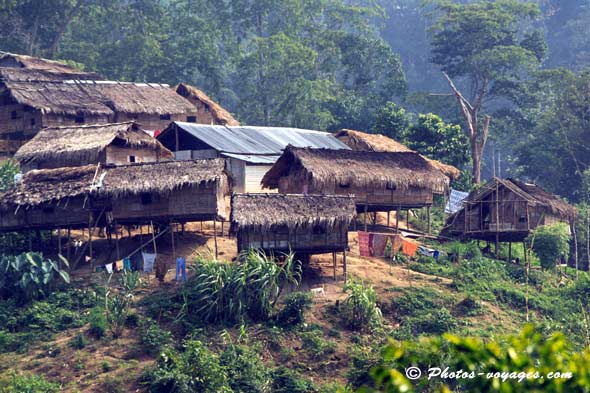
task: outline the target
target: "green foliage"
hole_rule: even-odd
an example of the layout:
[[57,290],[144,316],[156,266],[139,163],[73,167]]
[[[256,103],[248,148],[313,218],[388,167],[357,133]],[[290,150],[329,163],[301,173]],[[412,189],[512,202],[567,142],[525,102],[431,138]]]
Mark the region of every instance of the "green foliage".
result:
[[81,349],[85,348],[88,344],[88,340],[86,338],[82,333],[79,333],[70,340],[69,344],[72,348],[77,349]]
[[94,307],[90,312],[88,317],[89,327],[89,334],[97,339],[102,338],[105,334],[108,328],[108,324],[103,307]]
[[0,391],[3,393],[56,393],[60,391],[60,387],[58,383],[48,382],[43,377],[35,375],[25,375],[14,372],[10,376],[0,379]]
[[9,160],[4,161],[0,162],[0,192],[3,192],[13,187],[15,183],[14,182],[14,176],[19,172],[19,168],[17,164],[13,161]]
[[251,348],[245,345],[229,344],[220,355],[220,363],[227,373],[230,389],[236,393],[263,393],[269,391],[271,380],[269,372],[259,358],[258,354]]
[[[29,252],[15,256],[0,256],[0,298],[14,297],[18,299],[24,300],[47,296],[50,290],[54,288],[59,281],[70,283],[69,274],[61,268],[59,263],[50,259],[43,258],[42,254]],[[63,265],[68,266],[67,261],[62,258]]]
[[219,357],[209,350],[202,342],[194,340],[185,343],[183,352],[179,353],[171,349],[167,349],[161,354],[155,367],[147,371],[142,377],[142,383],[153,393],[176,392],[182,393],[211,392],[231,392],[226,373],[220,363]]
[[314,329],[309,331],[300,333],[300,336],[304,349],[308,351],[312,357],[317,360],[321,360],[326,355],[333,353],[335,349],[335,344],[325,339],[322,331],[318,329]]
[[377,295],[372,286],[360,281],[356,281],[351,277],[343,288],[344,292],[349,292],[348,297],[341,303],[341,314],[344,324],[351,329],[370,329],[381,322],[381,311],[377,305]]
[[199,260],[192,267],[195,275],[186,283],[187,318],[194,318],[198,321],[205,322],[211,322],[238,323],[247,316],[255,320],[267,320],[271,315],[275,305],[285,285],[298,283],[301,275],[301,267],[299,262],[293,259],[293,254],[287,255],[284,262],[278,262],[258,251],[252,250],[240,256],[239,261],[230,264]]
[[272,371],[272,392],[277,393],[311,393],[316,390],[314,385],[295,371],[285,367],[278,367]]
[[568,226],[564,223],[537,227],[529,237],[528,240],[532,245],[532,249],[539,258],[541,262],[541,266],[546,269],[552,269],[562,257],[566,262],[569,254],[569,242],[570,238]]
[[[473,378],[468,378],[442,381],[446,386],[441,386],[441,380],[434,378],[428,382],[425,377],[417,381],[422,390],[446,392],[450,388],[463,391],[514,392],[542,391],[549,392],[582,392],[590,389],[589,367],[590,355],[588,351],[578,352],[572,351],[570,343],[566,340],[563,334],[557,333],[547,338],[528,324],[518,336],[509,336],[500,341],[490,341],[469,337],[464,338],[449,334],[439,337],[434,337],[414,342],[393,342],[385,348],[383,364],[372,371],[374,379],[372,386],[380,391],[395,392],[415,392],[415,386],[405,376],[403,371],[406,367],[413,366],[425,371],[434,364],[443,364],[451,370],[463,370],[469,373],[473,372]],[[523,373],[523,378],[488,378],[487,373],[506,372]],[[535,372],[545,377],[550,373],[572,373],[561,378],[533,378]],[[439,363],[442,350],[447,355],[444,363]],[[534,373],[527,376],[528,372]]]
[[378,110],[372,130],[376,133],[382,134],[401,142],[405,139],[406,133],[410,123],[410,119],[404,108],[400,107],[392,102],[387,102],[383,107]]
[[168,331],[161,329],[156,323],[152,322],[148,322],[145,327],[141,329],[141,341],[142,345],[148,353],[153,354],[158,354],[161,349],[166,346],[172,343],[172,334]]
[[441,117],[431,113],[418,115],[417,121],[409,128],[405,136],[409,147],[425,155],[430,158],[435,159],[454,166],[461,167],[469,161],[469,142],[463,131],[459,125],[445,123]]
[[313,295],[309,292],[294,292],[285,296],[283,303],[284,303],[283,307],[277,315],[277,320],[280,325],[286,327],[293,327],[302,324],[305,320],[305,313],[310,310],[313,303]]

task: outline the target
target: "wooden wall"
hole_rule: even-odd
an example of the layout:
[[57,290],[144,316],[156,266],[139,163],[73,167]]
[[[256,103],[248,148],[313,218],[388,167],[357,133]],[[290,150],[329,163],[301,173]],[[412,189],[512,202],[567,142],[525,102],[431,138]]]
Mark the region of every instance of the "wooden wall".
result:
[[22,207],[17,210],[15,206],[9,209],[0,212],[0,230],[4,231],[33,229],[37,228],[44,229],[74,227],[83,227],[88,225],[90,211],[88,206],[84,207],[84,198],[74,198],[67,201],[63,201],[59,204],[45,204],[27,209]]
[[[196,112],[194,115],[196,119],[195,123],[216,125],[222,123],[217,122],[212,113],[208,105],[204,103],[200,100],[194,96],[191,95],[184,98],[188,99],[196,108]],[[183,121],[188,121],[186,120],[180,120]]]
[[134,157],[136,163],[158,162],[161,158],[156,150],[144,148],[135,148],[115,146],[107,146],[106,152],[105,163],[108,164],[113,164],[122,165],[131,163],[130,157]]
[[342,251],[348,247],[348,227],[342,227],[331,230],[309,227],[300,227],[295,231],[291,231],[286,227],[282,227],[274,230],[265,232],[249,230],[245,230],[239,231],[237,235],[238,243],[238,251],[247,250],[251,248],[269,251],[275,251],[288,252],[289,250],[299,253],[323,253],[335,251]]

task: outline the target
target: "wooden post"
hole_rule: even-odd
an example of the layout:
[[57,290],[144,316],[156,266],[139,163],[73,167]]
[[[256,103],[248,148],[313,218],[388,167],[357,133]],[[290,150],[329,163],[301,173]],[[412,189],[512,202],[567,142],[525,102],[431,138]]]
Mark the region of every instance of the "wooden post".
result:
[[334,252],[332,252],[333,268],[333,278],[335,282],[337,279],[337,274],[336,269],[337,271],[337,266],[336,253]]
[[[119,238],[119,237],[117,229],[117,225],[115,221],[113,224],[115,235],[115,244],[116,248],[117,260],[121,259],[120,258]],[[139,243],[142,244],[142,243],[143,242]],[[141,237],[140,240],[141,242]]]
[[431,212],[430,205],[428,205],[427,208],[427,232],[430,236],[431,232]]
[[68,262],[70,261],[71,253],[71,227],[68,227],[67,232],[67,258]]
[[579,277],[578,264],[578,247],[577,236],[575,226],[575,216],[571,225],[574,242],[574,255],[575,263],[576,275],[576,279],[580,278]]
[[406,212],[406,227],[409,231],[410,228],[409,223],[410,213],[410,209],[407,209]]
[[508,263],[511,263],[512,261],[512,242],[509,242],[509,250],[508,259]]
[[495,242],[495,255],[498,260],[499,257],[499,233],[500,232],[496,231]]
[[523,243],[524,259],[524,263],[526,267],[527,264],[527,252],[526,241],[523,240],[523,241],[522,245]]
[[89,233],[89,256],[91,264],[91,268],[93,272],[94,270],[93,252],[92,237],[92,231],[91,227],[92,221],[92,216],[90,212],[89,213],[88,231]]
[[152,234],[152,240],[154,249],[154,253],[157,254],[157,248],[156,243],[155,230],[153,225],[153,221],[150,221],[150,223]]
[[171,221],[170,223],[171,240],[172,244],[173,262],[176,263],[176,254],[175,248],[174,229],[174,225]]
[[214,238],[215,258],[217,261],[218,257],[218,251],[217,236],[216,225],[217,221],[215,217],[214,222],[214,228],[213,232]]
[[387,227],[391,226],[390,225],[390,210],[388,210],[387,213]]
[[61,255],[62,255],[62,250],[61,233],[61,228],[58,228],[57,237],[58,235],[58,254]]
[[346,253],[346,249],[344,249],[343,252],[343,266],[344,282],[346,285],[347,281],[347,266]]
[[367,232],[367,215],[368,205],[365,204],[364,209],[364,231]]
[[399,231],[399,217],[400,211],[399,207],[397,208],[396,209],[396,231]]
[[224,234],[224,220],[222,220],[221,223],[221,235],[223,238]]

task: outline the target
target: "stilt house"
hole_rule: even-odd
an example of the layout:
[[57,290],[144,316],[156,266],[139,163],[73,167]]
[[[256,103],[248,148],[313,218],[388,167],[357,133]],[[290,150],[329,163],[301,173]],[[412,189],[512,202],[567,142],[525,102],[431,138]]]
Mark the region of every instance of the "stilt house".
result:
[[138,124],[133,122],[105,124],[56,127],[50,127],[41,130],[18,150],[14,157],[20,164],[21,170],[26,171],[33,169],[47,169],[63,167],[85,166],[90,164],[115,165],[122,165],[131,163],[154,162],[173,159],[173,153],[166,149],[162,144],[142,130]]
[[[393,139],[381,134],[371,134],[359,131],[343,129],[335,133],[335,137],[347,145],[353,150],[360,151],[391,152],[414,152],[409,148]],[[423,157],[435,167],[440,170],[452,180],[459,177],[461,173],[459,169],[451,165],[445,164],[439,161]]]
[[260,181],[280,156],[285,148],[290,144],[294,146],[335,149],[350,149],[330,133],[311,130],[306,130],[294,128],[275,127],[233,126],[209,126],[180,122],[174,122],[158,136],[158,140],[166,147],[175,153],[176,159],[198,159],[219,157],[226,160],[228,169],[232,177],[233,192],[262,192]]
[[184,97],[192,103],[197,109],[196,117],[192,122],[200,124],[239,126],[240,124],[231,114],[208,96],[202,91],[193,86],[183,83],[181,83],[175,87],[175,91],[180,95]]
[[348,228],[356,213],[354,199],[350,196],[262,194],[232,194],[231,230],[237,236],[238,250],[261,249],[267,252],[287,252],[292,251],[299,254],[311,254],[346,251],[348,244]]
[[547,192],[538,186],[513,179],[503,179],[495,178],[471,194],[463,203],[463,208],[448,218],[446,226],[441,233],[448,236],[454,236],[500,242],[515,242],[524,240],[536,227],[561,222],[571,224],[576,214],[575,208],[562,200],[558,197]]
[[229,216],[229,186],[223,160],[179,161],[112,166],[90,165],[80,167],[34,170],[25,174],[20,182],[12,189],[0,195],[0,231],[20,231],[36,229],[80,228],[92,226],[107,226],[113,224],[140,224],[152,221],[165,223],[225,219]]
[[382,152],[297,148],[289,146],[261,181],[265,188],[277,188],[280,193],[339,195],[354,195],[358,212],[372,212],[416,208],[430,206],[433,202],[433,194],[441,194],[447,191],[450,179],[420,155],[414,152]]

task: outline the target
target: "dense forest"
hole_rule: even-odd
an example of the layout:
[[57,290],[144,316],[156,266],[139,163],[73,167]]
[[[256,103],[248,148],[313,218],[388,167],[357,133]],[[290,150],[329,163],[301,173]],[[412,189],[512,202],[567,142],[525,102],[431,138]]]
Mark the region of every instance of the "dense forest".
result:
[[[590,4],[585,0],[557,0],[476,2],[441,0],[345,1],[331,0],[305,1],[151,0],[67,0],[31,1],[1,0],[0,5],[0,50],[71,61],[86,69],[120,80],[174,83],[184,81],[200,87],[232,112],[245,124],[280,125],[332,130],[347,128],[386,133],[411,145],[429,144],[431,156],[466,169],[482,160],[483,177],[512,175],[535,181],[577,203],[589,199],[586,182],[589,98],[588,75],[585,70],[590,58]],[[474,105],[479,126],[470,137],[470,127],[441,71],[445,71],[466,99]],[[452,126],[460,125],[464,132],[457,134]],[[471,146],[471,155],[461,154]]]

